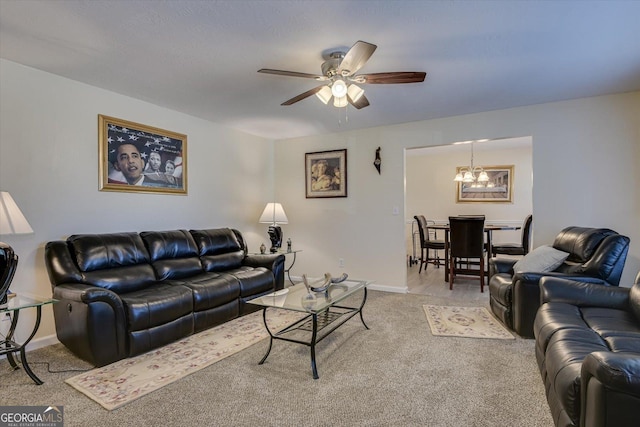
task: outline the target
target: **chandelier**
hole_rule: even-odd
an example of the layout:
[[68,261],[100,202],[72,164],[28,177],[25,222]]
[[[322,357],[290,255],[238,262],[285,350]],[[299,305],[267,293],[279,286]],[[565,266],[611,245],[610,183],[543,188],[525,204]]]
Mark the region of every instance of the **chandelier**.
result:
[[[470,166],[461,168],[460,170],[456,175],[454,179],[455,182],[472,183],[478,182],[479,183],[486,183],[490,180],[486,172],[481,166],[474,166],[474,141],[471,141],[471,157]],[[476,173],[478,174],[476,177]]]

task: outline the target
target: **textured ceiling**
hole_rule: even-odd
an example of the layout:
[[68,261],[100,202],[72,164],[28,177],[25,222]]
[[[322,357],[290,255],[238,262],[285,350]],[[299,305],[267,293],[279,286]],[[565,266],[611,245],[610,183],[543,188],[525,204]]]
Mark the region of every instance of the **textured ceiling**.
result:
[[[279,139],[422,120],[640,89],[640,1],[283,1],[134,1],[28,1],[0,0],[0,54],[2,58],[146,101],[266,138]],[[259,68],[271,68],[319,74],[323,52],[337,48],[347,49],[359,39],[378,45],[378,49],[360,72],[369,73],[392,71],[426,71],[425,83],[398,85],[362,85],[371,105],[361,110],[336,108],[311,97],[291,106],[279,106],[282,102],[317,85],[314,80],[258,74]]]

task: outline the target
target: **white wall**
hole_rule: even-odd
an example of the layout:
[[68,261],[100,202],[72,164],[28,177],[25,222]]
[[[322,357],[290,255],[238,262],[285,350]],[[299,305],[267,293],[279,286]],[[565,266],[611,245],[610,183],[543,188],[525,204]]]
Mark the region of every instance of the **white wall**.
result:
[[[20,259],[18,269],[11,288],[16,292],[50,296],[51,290],[44,263],[44,246],[47,241],[67,238],[69,234],[221,227],[235,227],[243,232],[251,248],[255,250],[266,237],[265,228],[257,222],[265,203],[271,200],[273,193],[273,142],[233,131],[219,125],[137,100],[6,61],[0,59],[0,189],[11,193],[35,231],[33,235],[1,236],[2,240],[13,246]],[[186,134],[188,138],[188,196],[106,192],[98,191],[98,113]],[[46,308],[38,337],[55,334],[52,311]],[[20,325],[30,324],[30,309],[21,314]]]
[[[640,180],[640,92],[581,99],[356,131],[279,141],[275,145],[275,192],[287,211],[290,223],[283,229],[303,251],[292,273],[321,274],[325,271],[339,272],[338,259],[345,258],[345,271],[353,277],[372,278],[379,286],[403,292],[406,288],[405,219],[409,213],[404,210],[404,149],[440,145],[462,140],[531,136],[533,141],[533,215],[536,220],[532,238],[537,245],[551,243],[558,231],[567,226],[609,227],[631,238],[631,246],[621,283],[629,285],[640,268],[640,197],[637,184]],[[342,148],[348,149],[348,199],[304,199],[304,153]],[[382,174],[378,175],[372,164],[377,146],[382,148]],[[358,121],[358,114],[367,114],[365,109],[351,114],[350,121]],[[393,215],[393,207],[400,207],[399,215]]]

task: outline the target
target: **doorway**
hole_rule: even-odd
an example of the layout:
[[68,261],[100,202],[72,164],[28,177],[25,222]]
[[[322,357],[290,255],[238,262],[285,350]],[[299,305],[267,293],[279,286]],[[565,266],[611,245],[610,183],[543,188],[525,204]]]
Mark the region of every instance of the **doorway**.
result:
[[[522,225],[525,217],[533,212],[533,175],[532,160],[533,138],[529,136],[522,137],[482,140],[454,142],[446,145],[411,148],[405,149],[405,238],[407,254],[407,284],[409,293],[424,293],[426,289],[433,287],[444,287],[443,266],[438,269],[431,264],[418,275],[419,263],[411,262],[420,256],[419,238],[415,236],[416,227],[413,220],[414,215],[424,215],[427,219],[440,223],[446,223],[449,216],[483,214],[490,222]],[[454,179],[458,167],[469,167],[472,155],[474,166],[490,167],[501,166],[513,166],[513,176],[512,201],[503,203],[493,202],[459,202],[457,195],[458,187]],[[520,231],[494,233],[494,242],[517,242],[520,238]]]

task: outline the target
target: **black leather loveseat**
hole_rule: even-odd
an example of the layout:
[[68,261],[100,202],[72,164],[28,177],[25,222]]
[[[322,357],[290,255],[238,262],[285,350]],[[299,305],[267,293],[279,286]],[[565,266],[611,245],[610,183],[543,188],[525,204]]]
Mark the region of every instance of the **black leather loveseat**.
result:
[[[565,253],[568,258],[551,271],[513,271],[518,259],[500,258],[493,258],[489,260],[490,279],[489,283],[490,295],[490,306],[495,316],[522,337],[533,338],[533,322],[540,303],[539,282],[542,277],[548,276],[559,277],[596,283],[608,286],[618,286],[626,260],[630,242],[629,238],[609,229],[570,226],[564,229],[555,237],[552,248]],[[530,253],[524,257],[533,257],[535,253]]]
[[640,425],[640,273],[632,288],[600,286],[596,284],[549,277],[540,280],[542,305],[536,315],[534,329],[536,340],[536,357],[545,387],[548,402],[556,426],[608,427],[628,427]]
[[222,228],[203,230],[150,231],[139,233],[127,233],[80,235],[71,236],[65,241],[48,242],[45,249],[45,260],[53,290],[53,298],[60,301],[53,306],[58,339],[77,356],[97,366],[101,366],[148,351],[194,333],[256,310],[245,301],[284,287],[284,255],[266,255],[248,256],[242,235],[237,230]]

